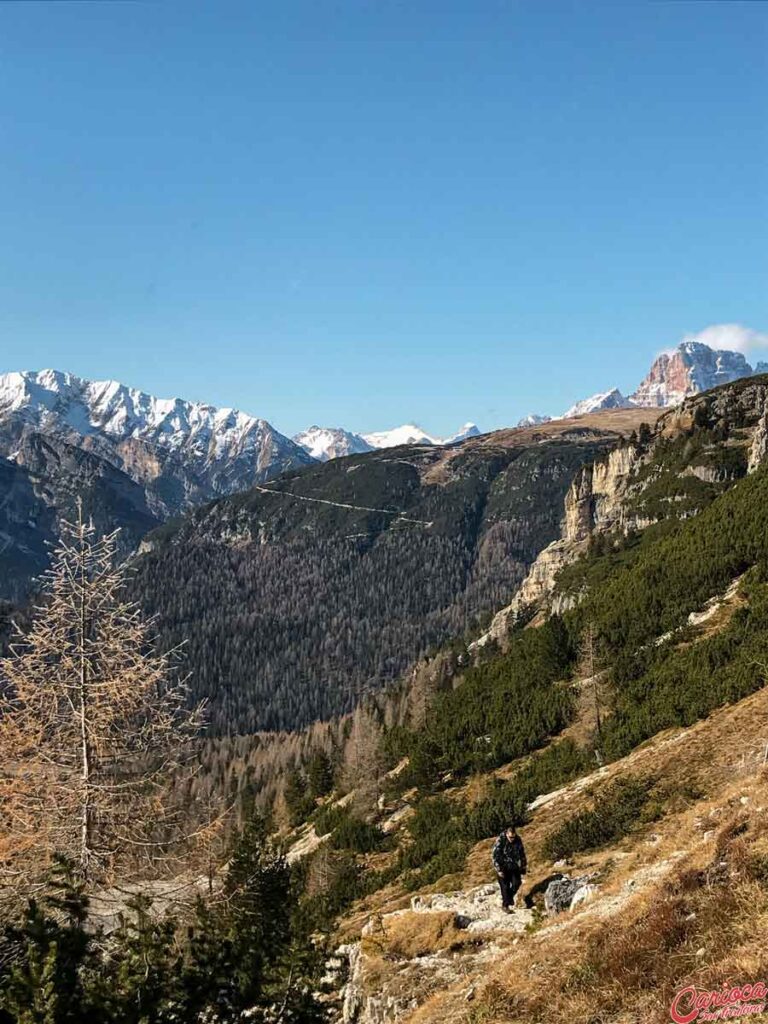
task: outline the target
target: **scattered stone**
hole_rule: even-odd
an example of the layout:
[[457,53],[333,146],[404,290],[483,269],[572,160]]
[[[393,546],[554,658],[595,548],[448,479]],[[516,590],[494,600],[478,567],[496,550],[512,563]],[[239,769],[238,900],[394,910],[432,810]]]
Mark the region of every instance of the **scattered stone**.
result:
[[516,932],[523,932],[533,919],[532,911],[522,908],[514,908],[511,913],[504,913],[501,906],[498,886],[493,883],[464,891],[419,895],[411,898],[411,911],[418,912],[451,911],[456,915],[456,926],[473,933],[484,933],[497,931]]
[[390,834],[398,829],[403,820],[413,815],[414,811],[410,805],[405,804],[393,812],[380,826],[381,830],[384,834]]
[[[594,876],[588,875],[576,877],[565,876],[554,880],[547,887],[544,897],[545,908],[548,914],[552,916],[570,909],[574,905],[588,900],[597,890],[597,886],[591,884]],[[582,895],[581,890],[585,890]]]
[[571,909],[591,899],[598,891],[598,886],[591,884],[586,884],[575,892],[571,901],[570,908]]

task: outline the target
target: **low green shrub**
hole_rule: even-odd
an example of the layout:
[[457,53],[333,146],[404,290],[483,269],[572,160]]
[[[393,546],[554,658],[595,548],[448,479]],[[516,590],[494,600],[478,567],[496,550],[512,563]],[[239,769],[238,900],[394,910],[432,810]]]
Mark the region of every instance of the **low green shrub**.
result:
[[[569,857],[576,853],[598,848],[629,834],[641,821],[647,820],[644,813],[648,806],[653,785],[650,779],[619,779],[595,798],[593,808],[574,815],[549,836],[544,846],[544,853],[551,860]],[[658,806],[653,813],[658,816]]]

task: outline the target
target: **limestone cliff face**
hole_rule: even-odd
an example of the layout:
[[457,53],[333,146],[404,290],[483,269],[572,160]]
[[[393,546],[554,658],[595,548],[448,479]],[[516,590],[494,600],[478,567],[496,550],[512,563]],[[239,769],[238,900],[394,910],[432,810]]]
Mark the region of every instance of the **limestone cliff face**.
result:
[[714,350],[699,342],[686,341],[671,353],[662,353],[654,362],[648,374],[631,398],[635,404],[643,406],[670,406],[679,403],[687,397],[751,375],[754,371],[741,353],[724,350]]
[[[557,575],[583,555],[594,535],[640,530],[666,516],[677,514],[673,497],[654,505],[647,498],[664,480],[693,478],[722,491],[746,473],[755,472],[768,458],[768,385],[760,379],[742,380],[705,395],[692,396],[660,418],[651,437],[643,442],[623,442],[593,463],[582,467],[576,474],[565,498],[560,537],[542,550],[509,605],[497,613],[487,633],[473,646],[480,647],[490,640],[503,643],[513,622],[528,609],[544,606],[559,614],[576,604],[580,595],[556,593]],[[696,510],[687,508],[679,514],[694,514]]]
[[[489,638],[502,643],[514,620],[527,609],[543,604],[551,595],[558,573],[585,553],[592,533],[597,529],[606,530],[623,526],[627,521],[623,500],[629,486],[632,475],[643,462],[644,456],[637,445],[626,443],[612,450],[603,459],[581,468],[577,473],[566,495],[560,537],[543,549],[532,565],[528,574],[510,604],[497,613],[487,634],[479,642],[481,647]],[[562,612],[573,603],[572,598],[558,600],[553,606],[553,611]]]
[[768,407],[763,413],[753,431],[750,447],[747,468],[748,473],[752,473],[757,470],[768,454]]

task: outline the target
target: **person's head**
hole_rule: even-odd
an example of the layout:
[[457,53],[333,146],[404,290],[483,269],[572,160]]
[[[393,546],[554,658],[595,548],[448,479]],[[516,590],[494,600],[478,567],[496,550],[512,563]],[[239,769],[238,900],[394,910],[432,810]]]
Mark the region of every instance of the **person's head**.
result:
[[513,839],[516,835],[516,829],[514,824],[511,824],[506,827],[505,833],[508,839]]

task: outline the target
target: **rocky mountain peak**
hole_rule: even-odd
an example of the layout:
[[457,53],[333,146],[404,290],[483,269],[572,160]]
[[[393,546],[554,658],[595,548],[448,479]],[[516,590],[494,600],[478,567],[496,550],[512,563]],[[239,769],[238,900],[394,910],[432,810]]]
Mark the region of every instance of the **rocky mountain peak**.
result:
[[373,451],[372,446],[359,434],[339,428],[325,428],[314,425],[292,437],[293,441],[316,460],[322,461],[355,454],[361,454]]
[[544,414],[531,413],[521,418],[516,425],[519,428],[523,428],[537,426],[546,423],[551,422],[552,418],[551,416]]
[[162,399],[112,380],[90,381],[62,371],[48,369],[0,374],[0,456],[11,457],[18,451],[21,438],[31,430],[95,452],[147,489],[152,512],[162,518],[184,510],[201,501],[243,489],[286,470],[308,465],[312,460],[303,449],[276,431],[267,421],[236,410],[176,398]]
[[471,437],[479,436],[481,432],[477,425],[472,422],[467,422],[453,435],[445,439],[444,443],[447,444],[457,443]]
[[703,343],[691,340],[681,343],[674,351],[661,353],[653,363],[649,372],[630,399],[635,405],[663,407],[677,404],[690,395],[752,375],[753,369],[741,353],[727,350],[714,350]]
[[566,419],[594,412],[602,409],[625,408],[633,405],[621,392],[618,388],[613,388],[607,391],[598,393],[586,399],[577,402],[564,413],[562,418]]

